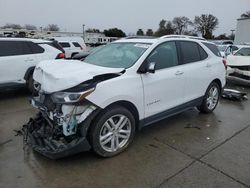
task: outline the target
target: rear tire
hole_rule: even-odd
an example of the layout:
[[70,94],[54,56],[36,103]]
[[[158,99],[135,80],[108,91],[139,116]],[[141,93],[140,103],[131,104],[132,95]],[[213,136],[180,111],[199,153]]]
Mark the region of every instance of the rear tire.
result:
[[95,119],[92,125],[89,135],[91,144],[94,152],[100,156],[105,157],[111,157],[117,155],[125,150],[133,140],[135,132],[135,119],[131,112],[127,109],[123,107],[119,106],[114,106],[105,110]]
[[212,82],[209,86],[206,92],[201,105],[196,108],[202,113],[209,113],[213,112],[213,111],[216,107],[218,103],[221,93],[221,89],[219,85],[215,82]]

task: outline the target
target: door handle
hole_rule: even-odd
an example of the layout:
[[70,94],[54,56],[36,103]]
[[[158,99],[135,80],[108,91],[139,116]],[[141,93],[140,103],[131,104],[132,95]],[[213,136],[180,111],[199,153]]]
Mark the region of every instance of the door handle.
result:
[[174,74],[177,75],[181,75],[185,72],[182,71],[178,71]]
[[27,62],[34,61],[34,59],[26,59],[23,61]]

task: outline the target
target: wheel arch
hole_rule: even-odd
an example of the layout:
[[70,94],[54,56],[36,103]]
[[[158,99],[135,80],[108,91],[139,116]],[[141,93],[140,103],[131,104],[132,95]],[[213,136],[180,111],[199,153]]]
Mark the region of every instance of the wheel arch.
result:
[[220,88],[220,92],[222,92],[222,84],[220,80],[220,79],[217,78],[213,80],[210,84],[214,82],[218,84]]
[[121,106],[125,108],[131,112],[135,119],[136,125],[136,129],[138,129],[139,121],[139,112],[135,105],[131,102],[125,100],[121,100],[110,104],[106,107],[103,109],[106,109],[116,105]]
[[24,76],[24,78],[27,82],[28,80],[31,74],[32,75],[33,74],[35,67],[36,66],[31,66],[33,67],[29,67],[26,72]]

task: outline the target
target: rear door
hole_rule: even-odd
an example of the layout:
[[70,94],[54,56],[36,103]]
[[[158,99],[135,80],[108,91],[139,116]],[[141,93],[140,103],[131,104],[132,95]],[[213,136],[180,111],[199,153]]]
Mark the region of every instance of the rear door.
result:
[[183,65],[182,66],[185,72],[186,76],[186,81],[184,95],[184,102],[188,102],[197,99],[202,96],[204,95],[209,83],[210,79],[210,71],[212,71],[212,66],[209,59],[208,55],[206,52],[198,43],[190,41],[178,41],[178,45],[180,49],[181,53],[181,61]]
[[28,68],[32,66],[37,62],[36,58],[33,54],[26,41],[0,41],[0,72],[1,70],[0,77],[0,83],[13,83],[11,82],[20,83],[24,83],[24,76]]
[[160,113],[177,106],[183,103],[183,99],[185,80],[185,74],[183,70],[179,65],[179,60],[175,41],[170,41],[172,42],[167,42],[160,45],[154,50],[152,52],[146,60],[146,63],[155,62],[156,64],[156,70],[154,74],[150,73],[142,74],[142,79],[144,87],[144,94],[145,118]]

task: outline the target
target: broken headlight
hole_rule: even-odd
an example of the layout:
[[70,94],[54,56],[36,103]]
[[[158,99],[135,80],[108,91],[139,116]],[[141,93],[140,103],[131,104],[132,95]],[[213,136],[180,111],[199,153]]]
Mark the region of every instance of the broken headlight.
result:
[[54,103],[72,103],[79,102],[83,100],[95,90],[95,88],[92,88],[85,91],[81,92],[57,92],[53,94],[51,95],[53,96],[51,96]]

